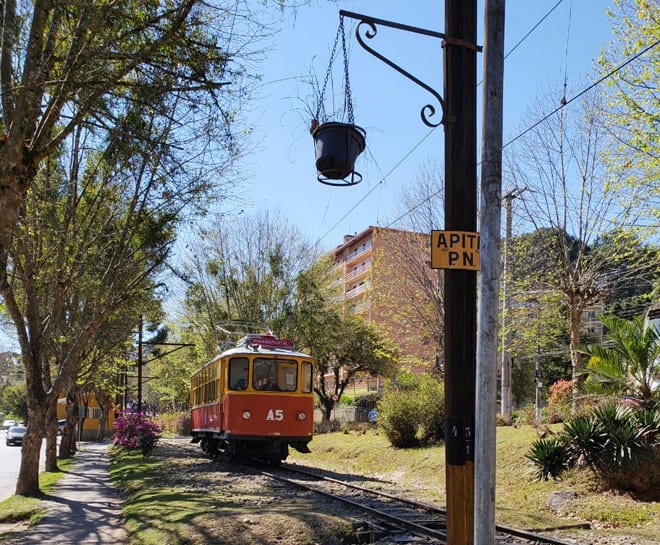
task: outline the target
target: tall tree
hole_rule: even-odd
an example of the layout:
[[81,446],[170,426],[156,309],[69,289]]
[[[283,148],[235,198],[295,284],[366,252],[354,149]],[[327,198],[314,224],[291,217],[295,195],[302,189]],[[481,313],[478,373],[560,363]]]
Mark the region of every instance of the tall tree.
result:
[[[153,286],[152,276],[166,257],[174,226],[185,208],[210,190],[240,149],[231,132],[245,76],[249,75],[239,63],[255,49],[265,27],[234,3],[207,3],[200,0],[179,0],[171,3],[135,1],[66,3],[8,1],[3,4],[0,86],[2,92],[0,142],[0,286],[6,307],[16,327],[27,375],[29,423],[16,492],[29,495],[38,492],[38,458],[45,415],[44,408],[73,381],[99,328],[126,300],[143,301]],[[65,145],[73,150],[66,183],[56,160]],[[105,150],[102,158],[81,154],[95,148]]]
[[277,334],[286,329],[295,303],[296,277],[309,267],[320,254],[298,231],[276,212],[266,210],[252,215],[242,214],[234,218],[221,217],[201,234],[203,242],[193,249],[189,267],[189,286],[186,298],[187,315],[214,346],[209,348],[212,354],[227,336],[227,331],[234,333],[249,333],[270,329]]
[[[611,141],[599,120],[601,105],[594,93],[584,96],[575,108],[563,108],[527,132],[509,149],[507,160],[509,173],[516,186],[529,188],[521,199],[525,207],[528,220],[535,230],[546,228],[552,231],[551,252],[555,263],[552,270],[545,271],[543,289],[553,289],[562,294],[568,318],[572,372],[576,390],[583,371],[583,363],[580,351],[582,324],[585,311],[591,306],[603,301],[609,286],[608,274],[612,264],[624,259],[632,260],[626,274],[635,275],[643,267],[657,267],[657,263],[633,264],[629,241],[636,239],[630,229],[619,233],[615,244],[597,245],[598,240],[618,225],[634,225],[640,216],[639,203],[626,191],[613,192],[609,189],[621,179],[608,168],[604,160],[606,150],[610,149]],[[537,118],[546,103],[551,103],[550,94],[538,98],[535,111]]]
[[[140,155],[124,147],[110,145],[105,153],[95,153],[82,144],[84,137],[72,139],[69,168],[55,156],[44,163],[30,189],[9,250],[8,274],[0,288],[9,313],[15,325],[26,373],[29,423],[22,451],[22,459],[16,492],[23,495],[38,493],[38,465],[41,442],[48,412],[53,416],[57,396],[71,390],[76,383],[83,363],[92,353],[95,343],[100,342],[103,325],[113,321],[122,305],[129,301],[133,305],[148,305],[154,283],[153,279],[168,253],[180,207],[190,200],[188,178],[172,181],[173,196],[169,202],[161,193],[160,174],[163,162],[146,150]],[[55,468],[55,427],[51,426],[48,433],[47,462],[51,471]],[[137,314],[122,322],[125,338],[134,326]]]
[[[393,313],[398,313],[401,319],[422,329],[435,345],[438,359],[443,353],[444,317],[444,301],[442,271],[430,269],[430,245],[420,250],[418,238],[411,236],[406,242],[394,246],[392,255],[388,256],[393,268],[399,267],[408,273],[408,282],[398,287],[408,294],[408,300],[413,302],[413,308],[397,309],[391,306]],[[399,200],[399,220],[405,228],[413,232],[430,234],[432,230],[443,228],[444,194],[444,181],[441,167],[435,162],[424,163],[415,178],[403,186]],[[372,297],[383,297],[382,293],[375,292]]]
[[[57,3],[41,0],[26,3],[9,0],[3,3],[2,38],[0,53],[1,124],[0,131],[0,245],[0,274],[4,275],[12,234],[27,192],[39,169],[40,163],[83,123],[95,127],[106,140],[108,131],[118,141],[133,144],[137,150],[146,146],[145,135],[124,113],[151,110],[157,125],[176,125],[164,139],[161,131],[149,147],[156,143],[162,148],[185,150],[188,157],[195,156],[208,174],[210,165],[237,149],[229,128],[236,114],[226,87],[230,83],[240,95],[243,67],[233,63],[246,56],[251,44],[253,49],[264,29],[234,2],[207,3],[201,0],[178,0],[171,2],[132,0]],[[215,160],[209,151],[217,153]]]
[[309,341],[314,343],[310,351],[317,361],[316,378],[314,389],[320,400],[324,421],[329,421],[333,409],[354,377],[362,373],[366,373],[376,376],[392,376],[395,371],[395,362],[398,354],[396,349],[383,333],[379,332],[373,324],[368,324],[361,316],[349,315],[338,320],[335,328],[321,333],[322,342]]
[[603,120],[617,142],[608,156],[614,168],[621,172],[623,183],[634,189],[636,198],[642,199],[647,203],[646,216],[652,228],[657,232],[660,215],[660,127],[658,120],[660,109],[660,64],[658,60],[660,53],[660,4],[655,0],[614,0],[609,12],[614,38],[603,49],[598,63],[602,74],[612,74],[608,79],[608,86],[604,87]]

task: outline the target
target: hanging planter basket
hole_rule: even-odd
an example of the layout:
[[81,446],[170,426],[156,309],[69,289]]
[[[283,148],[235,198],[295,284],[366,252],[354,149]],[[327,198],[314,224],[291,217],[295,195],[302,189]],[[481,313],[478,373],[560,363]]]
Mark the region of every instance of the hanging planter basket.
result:
[[336,122],[327,122],[318,126],[312,133],[315,142],[317,177],[318,181],[327,185],[338,186],[348,186],[358,184],[362,179],[362,175],[354,170],[354,165],[357,158],[365,149],[366,133],[362,128],[352,124]]
[[[353,108],[350,89],[348,62],[343,21],[343,15],[340,15],[340,22],[323,87],[320,93],[317,112],[312,122],[312,134],[315,145],[317,176],[318,181],[327,185],[338,186],[350,186],[355,185],[362,181],[362,175],[354,170],[355,160],[364,151],[366,142],[366,130],[354,124]],[[324,96],[340,37],[341,37],[344,60],[344,111],[347,115],[347,122],[336,121],[325,121],[319,124],[318,120],[324,117]]]

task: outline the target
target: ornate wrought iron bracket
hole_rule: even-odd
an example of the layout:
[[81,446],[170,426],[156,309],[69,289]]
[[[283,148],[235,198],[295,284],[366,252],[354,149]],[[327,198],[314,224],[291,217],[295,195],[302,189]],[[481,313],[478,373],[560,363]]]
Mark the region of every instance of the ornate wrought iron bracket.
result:
[[[468,48],[475,51],[481,51],[482,47],[458,38],[452,38],[442,33],[402,24],[351,12],[340,9],[340,17],[348,17],[360,21],[355,32],[357,41],[365,50],[391,67],[430,93],[437,101],[442,111],[442,118],[437,123],[432,119],[438,109],[430,103],[423,106],[420,111],[420,115],[424,124],[430,127],[436,127],[445,122],[444,109],[444,101],[440,94],[433,88],[366,44],[365,39],[374,39],[377,34],[377,24],[405,31],[442,39],[444,45],[454,45]],[[360,31],[364,31],[364,39]]]

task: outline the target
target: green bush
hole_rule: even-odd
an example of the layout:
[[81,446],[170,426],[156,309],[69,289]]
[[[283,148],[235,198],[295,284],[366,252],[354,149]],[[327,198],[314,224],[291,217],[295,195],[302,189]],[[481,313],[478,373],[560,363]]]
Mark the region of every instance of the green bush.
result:
[[158,424],[164,434],[169,436],[180,435],[189,436],[191,433],[191,426],[190,411],[182,411],[180,412],[174,412],[162,413],[153,418],[157,424]]
[[533,443],[529,453],[525,456],[537,465],[538,469],[536,475],[537,479],[547,481],[551,477],[556,480],[560,478],[561,474],[569,468],[568,454],[565,444],[557,438],[551,437],[537,440]]
[[404,448],[419,445],[417,434],[420,423],[420,411],[421,407],[418,397],[406,390],[389,390],[378,405],[378,426],[386,435],[393,447]]
[[356,397],[353,403],[354,406],[366,409],[374,407],[380,399],[380,395],[373,393],[362,395]]
[[419,393],[421,406],[420,411],[420,421],[421,441],[425,444],[430,444],[438,442],[444,439],[444,432],[445,410],[444,403],[445,399],[444,394],[444,383],[429,377],[425,377],[421,384]]
[[444,387],[443,383],[428,375],[404,375],[402,379],[398,376],[377,406],[379,427],[386,435],[391,444],[396,447],[402,448],[437,442],[444,438]]

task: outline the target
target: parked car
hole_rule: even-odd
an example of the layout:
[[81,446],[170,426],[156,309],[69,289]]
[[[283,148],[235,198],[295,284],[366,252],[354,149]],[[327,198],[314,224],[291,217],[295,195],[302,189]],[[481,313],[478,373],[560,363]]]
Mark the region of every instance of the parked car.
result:
[[26,431],[26,426],[12,426],[7,430],[6,439],[6,445],[22,445],[24,436]]
[[10,419],[4,420],[2,427],[3,430],[7,430],[12,426],[16,426],[16,420]]
[[58,428],[57,433],[58,435],[62,435],[66,420],[58,420]]

